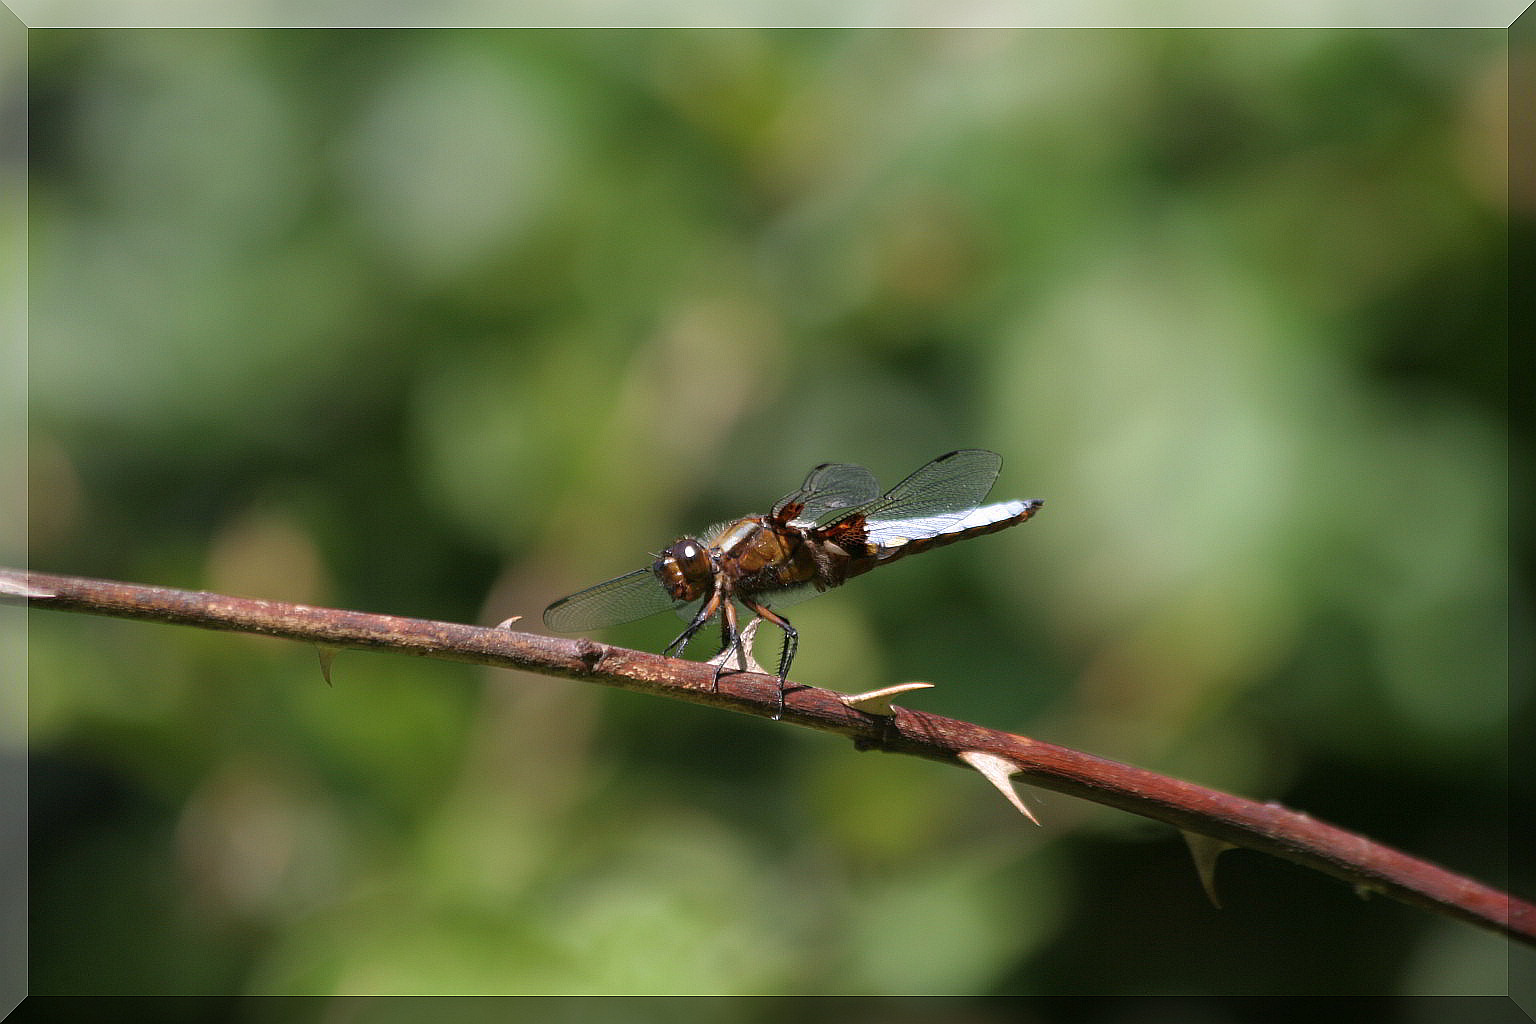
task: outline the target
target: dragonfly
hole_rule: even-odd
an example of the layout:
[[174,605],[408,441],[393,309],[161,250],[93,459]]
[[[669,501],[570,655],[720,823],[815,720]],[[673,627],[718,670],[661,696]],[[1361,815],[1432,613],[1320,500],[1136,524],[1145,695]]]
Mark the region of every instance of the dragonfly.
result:
[[[676,540],[656,557],[653,563],[554,601],[544,612],[544,624],[555,632],[582,633],[677,610],[689,623],[662,653],[680,657],[690,641],[715,617],[721,619],[722,649],[715,659],[715,687],[728,660],[734,656],[744,668],[750,663],[749,645],[759,619],[779,627],[784,637],[778,665],[779,715],[784,709],[788,674],[800,636],[781,610],[906,556],[1025,523],[1045,504],[1040,498],[985,503],[1001,468],[1002,456],[984,449],[962,449],[939,456],[882,494],[873,474],[861,465],[827,462],[812,469],[801,486],[778,500],[766,515],[749,515]],[[743,609],[756,617],[746,630],[739,628]]]

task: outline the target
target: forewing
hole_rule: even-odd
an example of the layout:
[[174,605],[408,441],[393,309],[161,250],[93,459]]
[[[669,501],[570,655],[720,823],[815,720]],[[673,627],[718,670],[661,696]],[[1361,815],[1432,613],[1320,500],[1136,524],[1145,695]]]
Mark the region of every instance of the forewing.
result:
[[994,452],[974,449],[949,452],[918,469],[880,498],[862,507],[851,510],[838,518],[837,523],[860,514],[865,518],[864,528],[870,542],[881,545],[944,533],[981,506],[995,481],[1001,466],[1001,457]]
[[773,507],[772,516],[779,521],[814,524],[838,511],[871,502],[880,496],[879,487],[872,473],[865,467],[853,464],[825,463],[812,470],[801,487],[780,499]]
[[640,569],[585,589],[556,601],[545,610],[543,618],[547,627],[558,632],[578,633],[637,620],[678,606],[683,603],[671,597],[651,569]]

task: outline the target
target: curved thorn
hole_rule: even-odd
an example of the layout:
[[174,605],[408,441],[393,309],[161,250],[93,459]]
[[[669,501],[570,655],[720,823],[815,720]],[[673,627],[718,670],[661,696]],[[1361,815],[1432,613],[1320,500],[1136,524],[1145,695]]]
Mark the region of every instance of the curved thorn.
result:
[[735,663],[734,671],[749,672],[766,675],[771,674],[756,661],[752,651],[752,646],[757,630],[761,623],[762,619],[754,619],[739,633],[737,646],[724,648],[705,662],[720,669],[731,668],[730,662],[734,659]]
[[904,693],[925,688],[932,688],[935,684],[924,682],[908,682],[858,694],[846,695],[839,695],[839,700],[850,708],[869,714],[884,717],[889,717],[895,715],[891,699]]
[[1220,910],[1221,906],[1215,884],[1215,869],[1217,860],[1221,853],[1237,847],[1233,844],[1201,834],[1181,830],[1195,864],[1203,889],[1214,907]]
[[979,772],[993,784],[1015,808],[1037,826],[1041,823],[1025,804],[1013,786],[1011,776],[1020,770],[1014,762],[994,754],[981,751],[964,751],[957,754],[958,758]]
[[332,685],[331,666],[336,656],[341,649],[323,646],[317,646],[317,652],[323,677],[328,687]]

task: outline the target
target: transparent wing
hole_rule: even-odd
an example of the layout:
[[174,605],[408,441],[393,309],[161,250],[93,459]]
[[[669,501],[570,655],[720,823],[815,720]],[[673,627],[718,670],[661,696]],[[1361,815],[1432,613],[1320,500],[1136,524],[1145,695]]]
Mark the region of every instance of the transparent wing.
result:
[[814,524],[833,512],[868,503],[876,499],[880,494],[879,487],[872,473],[865,467],[852,464],[826,463],[813,468],[801,487],[780,499],[773,507],[771,516],[782,521]]
[[802,583],[757,595],[754,599],[772,609],[776,610],[796,605],[816,597],[826,591],[818,588],[812,583]]
[[972,449],[950,452],[921,467],[878,499],[846,512],[833,522],[840,522],[863,515],[869,540],[879,545],[945,533],[981,506],[994,483],[1001,467],[1001,457],[992,451]]
[[684,603],[671,597],[651,570],[640,569],[582,590],[552,603],[544,612],[543,619],[547,628],[564,633],[578,633],[632,621],[675,608]]

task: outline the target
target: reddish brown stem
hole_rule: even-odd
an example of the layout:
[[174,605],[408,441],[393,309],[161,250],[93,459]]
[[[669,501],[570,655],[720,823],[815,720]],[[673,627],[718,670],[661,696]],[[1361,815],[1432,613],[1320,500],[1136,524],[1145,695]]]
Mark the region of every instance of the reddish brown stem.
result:
[[[893,717],[878,717],[849,708],[834,691],[792,685],[784,721],[849,736],[860,744],[964,766],[958,755],[977,750],[1008,759],[1029,783],[1165,822],[1183,830],[1288,859],[1407,903],[1443,913],[1536,945],[1536,907],[1443,868],[1275,804],[1256,802],[1048,743],[936,715],[897,708]],[[51,608],[267,635],[334,648],[374,648],[572,678],[770,717],[779,709],[779,690],[775,676],[744,673],[722,676],[716,689],[711,666],[601,644],[585,639],[565,640],[499,628],[480,627],[0,568],[0,598]]]

